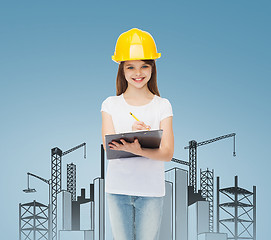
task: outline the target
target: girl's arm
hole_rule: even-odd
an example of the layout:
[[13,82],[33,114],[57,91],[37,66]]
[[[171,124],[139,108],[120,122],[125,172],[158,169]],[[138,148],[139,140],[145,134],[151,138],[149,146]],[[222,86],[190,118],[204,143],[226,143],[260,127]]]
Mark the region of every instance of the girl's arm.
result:
[[159,149],[155,149],[141,148],[139,155],[152,159],[164,161],[168,162],[172,159],[174,151],[174,137],[172,124],[172,120],[173,116],[163,119],[160,123],[160,129],[163,129],[163,132],[160,147]]
[[130,152],[136,155],[139,155],[148,158],[156,160],[164,161],[168,162],[172,159],[174,151],[174,138],[172,124],[172,116],[171,116],[164,119],[160,122],[160,129],[163,129],[162,139],[161,140],[160,148],[157,149],[141,148],[138,139],[135,139],[134,142],[130,143],[126,142],[125,140],[121,139],[122,144],[113,141],[109,144],[110,148],[111,149],[116,150],[120,150]]
[[105,135],[108,134],[115,134],[115,131],[111,115],[109,113],[102,111],[102,132],[103,146],[105,151],[106,151],[105,140]]

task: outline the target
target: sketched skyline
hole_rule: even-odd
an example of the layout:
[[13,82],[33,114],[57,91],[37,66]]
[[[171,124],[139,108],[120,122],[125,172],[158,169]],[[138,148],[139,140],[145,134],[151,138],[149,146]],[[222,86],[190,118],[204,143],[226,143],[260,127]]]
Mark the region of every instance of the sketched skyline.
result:
[[[26,172],[32,172],[49,179],[49,149],[60,145],[64,150],[83,141],[88,143],[87,156],[91,156],[87,161],[81,160],[81,153],[76,153],[72,156],[80,174],[77,178],[77,195],[80,195],[80,189],[89,187],[85,183],[92,180],[100,170],[99,166],[101,137],[100,105],[107,96],[115,94],[115,82],[117,66],[111,59],[116,41],[120,33],[134,26],[150,32],[155,38],[161,57],[157,62],[158,84],[161,95],[171,101],[173,108],[173,125],[175,137],[175,147],[174,158],[188,159],[187,150],[182,149],[192,139],[200,141],[232,131],[237,133],[237,157],[232,159],[232,144],[230,140],[200,149],[199,169],[214,168],[223,181],[223,186],[232,186],[232,177],[238,174],[240,186],[250,190],[252,185],[257,185],[257,201],[258,209],[257,236],[260,240],[269,235],[268,227],[270,208],[268,200],[271,196],[267,179],[269,158],[267,145],[269,141],[271,111],[269,106],[270,98],[270,34],[269,27],[271,2],[264,0],[256,2],[251,0],[229,1],[200,1],[171,3],[138,1],[136,6],[132,3],[125,1],[103,3],[86,1],[76,2],[72,1],[58,2],[39,2],[31,0],[23,1],[1,2],[0,11],[1,42],[0,46],[1,156],[1,162],[4,170],[0,176],[2,192],[10,195],[1,199],[1,212],[6,217],[1,223],[1,231],[4,238],[18,239],[18,202],[31,202],[30,196],[20,191],[26,187]],[[47,188],[45,184],[36,194],[36,200],[40,202],[47,197]],[[167,168],[173,167],[172,163],[167,163]]]

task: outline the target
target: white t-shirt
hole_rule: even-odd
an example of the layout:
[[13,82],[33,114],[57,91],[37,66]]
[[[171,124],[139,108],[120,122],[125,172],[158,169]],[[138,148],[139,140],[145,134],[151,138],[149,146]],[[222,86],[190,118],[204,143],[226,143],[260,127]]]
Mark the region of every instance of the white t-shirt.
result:
[[[160,197],[165,195],[164,161],[156,160],[143,157],[134,157],[130,158],[125,158],[109,160],[108,162],[107,171],[105,182],[105,192],[119,194],[141,196]],[[132,124],[136,121],[130,114],[131,111],[138,119],[146,124],[151,126],[151,130],[159,130],[160,121],[170,116],[173,116],[172,108],[170,103],[166,98],[162,98],[156,95],[154,97],[148,104],[141,106],[134,106],[128,104],[122,94],[118,96],[111,96],[104,100],[102,104],[101,111],[107,112],[111,115],[116,133],[128,132],[132,131]]]

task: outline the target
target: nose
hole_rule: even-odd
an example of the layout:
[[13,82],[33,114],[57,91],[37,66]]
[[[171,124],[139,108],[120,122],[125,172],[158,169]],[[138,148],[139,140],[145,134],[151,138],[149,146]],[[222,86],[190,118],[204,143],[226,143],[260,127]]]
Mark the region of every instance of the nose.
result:
[[139,69],[136,69],[136,76],[140,76],[141,72],[141,71],[140,67]]

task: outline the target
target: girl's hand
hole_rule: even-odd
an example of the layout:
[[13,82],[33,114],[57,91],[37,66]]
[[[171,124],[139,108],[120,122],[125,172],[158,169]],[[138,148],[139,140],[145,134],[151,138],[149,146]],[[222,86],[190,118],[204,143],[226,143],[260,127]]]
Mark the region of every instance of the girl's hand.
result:
[[123,151],[130,152],[136,155],[140,155],[141,150],[141,146],[137,138],[136,140],[135,138],[134,142],[130,143],[125,141],[124,139],[120,139],[121,143],[115,142],[117,141],[112,141],[112,143],[109,143],[109,146],[111,150],[119,150]]
[[135,121],[133,125],[132,124],[132,129],[133,131],[144,130],[150,130],[151,128],[150,126],[145,124],[144,122],[140,121]]

